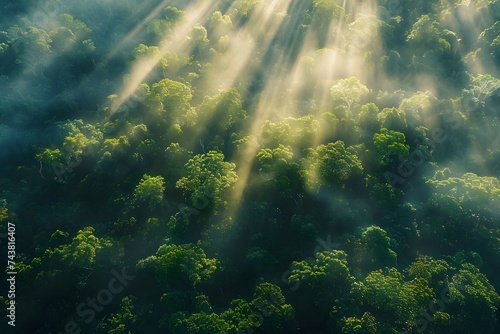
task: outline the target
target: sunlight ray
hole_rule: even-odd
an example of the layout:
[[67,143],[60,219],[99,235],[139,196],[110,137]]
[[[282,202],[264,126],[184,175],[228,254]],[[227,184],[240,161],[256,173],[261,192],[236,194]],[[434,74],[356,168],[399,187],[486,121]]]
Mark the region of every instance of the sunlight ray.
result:
[[119,98],[110,110],[112,114],[134,93],[137,88],[148,76],[167,52],[176,52],[180,53],[189,51],[191,47],[186,37],[195,25],[206,20],[207,16],[211,14],[215,5],[217,4],[218,0],[204,1],[200,0],[191,4],[186,10],[186,17],[182,24],[177,28],[173,37],[167,36],[160,45],[160,54],[153,56],[146,60],[137,60],[132,66],[127,80],[120,89]]
[[[281,26],[285,16],[284,11],[288,9],[292,0],[283,0],[269,8],[260,3],[241,28],[237,28],[233,26],[232,30],[228,32],[230,43],[228,50],[224,53],[216,56],[211,67],[202,80],[201,85],[205,91],[216,94],[228,89],[235,88],[241,92],[245,92],[252,78],[262,65],[262,60],[252,63],[250,57],[257,49],[266,51],[269,47]],[[197,145],[199,134],[205,129],[198,127],[197,134],[193,136],[191,143],[188,147],[192,147]]]

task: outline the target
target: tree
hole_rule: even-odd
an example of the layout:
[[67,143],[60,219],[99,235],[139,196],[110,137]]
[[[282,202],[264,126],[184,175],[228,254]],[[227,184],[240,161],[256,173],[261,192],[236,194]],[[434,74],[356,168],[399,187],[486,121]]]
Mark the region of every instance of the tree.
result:
[[241,24],[245,23],[249,19],[252,14],[261,3],[261,0],[243,0],[238,3],[238,4],[235,10],[238,20],[239,23]]
[[[201,104],[197,109],[197,122],[199,127],[203,127],[205,133],[203,136],[213,140],[214,144],[223,145],[229,141],[229,137],[235,132],[239,132],[247,116],[245,111],[243,110],[241,96],[235,89],[231,89],[212,96],[206,96]],[[216,141],[217,137],[221,141]]]
[[449,313],[452,315],[451,324],[455,333],[493,333],[497,322],[496,313],[500,304],[500,297],[485,275],[476,267],[469,263],[463,263],[458,272],[452,278],[450,284],[450,299],[457,301],[453,308]]
[[471,81],[468,88],[464,90],[464,94],[462,96],[462,106],[474,113],[472,116],[476,116],[475,114],[481,111],[486,105],[488,101],[494,93],[499,91],[500,87],[500,79],[497,78],[488,74],[479,74],[479,75],[471,77]]
[[253,298],[250,302],[243,299],[236,299],[232,301],[229,308],[221,314],[221,317],[234,326],[238,333],[251,333],[255,331],[258,333],[264,333],[273,332],[285,334],[286,333],[295,333],[297,330],[297,324],[294,317],[294,311],[291,305],[285,303],[285,298],[280,288],[273,284],[264,282],[257,285],[254,291]]
[[[424,14],[414,23],[407,36],[407,42],[413,51],[413,55],[411,59],[411,67],[416,71],[423,71],[440,75],[448,75],[453,74],[457,80],[460,78],[457,74],[463,70],[463,62],[459,57],[455,57],[455,53],[458,49],[460,40],[456,33],[446,29],[442,29],[437,19],[432,15]],[[457,84],[461,81],[456,80]]]
[[500,22],[496,21],[492,26],[486,29],[478,37],[480,49],[477,50],[484,56],[484,58],[488,64],[492,61],[498,66],[500,62],[500,40],[499,36],[500,28]]
[[228,32],[230,28],[232,28],[233,24],[230,15],[223,15],[221,11],[215,11],[212,15],[210,19],[208,24],[209,32],[210,38],[220,39],[224,33]]
[[274,122],[267,120],[264,123],[261,129],[260,136],[262,141],[261,146],[268,148],[276,148],[281,144],[304,149],[310,147],[317,135],[318,130],[320,126],[319,122],[313,114],[301,117],[295,118],[290,117],[280,121]]
[[345,104],[349,111],[350,111],[354,103],[358,103],[365,96],[369,93],[369,89],[364,85],[355,77],[350,77],[345,79],[341,79],[334,82],[334,85],[330,89],[331,96],[334,101],[339,101]]
[[365,263],[366,272],[385,267],[396,267],[397,254],[390,248],[390,239],[387,235],[387,232],[378,226],[370,226],[361,234],[361,241],[365,251],[362,261]]
[[434,300],[435,296],[433,292],[422,279],[416,279],[406,282],[404,280],[404,276],[394,268],[385,268],[387,269],[373,271],[355,288],[356,292],[360,294],[362,309],[369,310],[380,322],[390,326],[392,331],[397,330],[402,330],[401,325],[394,326],[394,324],[404,324],[409,321],[418,317],[422,308],[426,309],[430,302]]
[[183,319],[179,319],[175,325],[172,329],[172,334],[208,334],[231,333],[236,333],[234,327],[229,324],[217,314],[213,313],[209,314],[202,312],[200,313],[195,313]]
[[140,61],[150,69],[153,67],[158,65],[164,71],[168,66],[168,60],[162,56],[159,47],[155,46],[147,46],[142,43],[132,51],[132,55],[136,60]]
[[341,141],[318,146],[316,150],[308,149],[308,156],[305,163],[311,167],[306,169],[310,171],[309,177],[313,184],[323,185],[334,188],[344,188],[348,182],[362,175],[363,169],[361,163],[355,153],[350,148],[346,148],[345,144]]
[[435,293],[440,293],[442,289],[446,287],[447,281],[449,278],[449,274],[453,267],[444,260],[436,260],[431,257],[427,256],[419,256],[407,269],[410,276],[417,278],[421,278],[426,280],[431,288],[432,287]]
[[330,27],[333,21],[339,20],[347,16],[345,10],[334,0],[314,0],[312,9],[311,18],[311,25],[316,33],[318,38],[318,44],[319,48],[324,47],[328,38],[329,32],[331,31]]
[[278,148],[274,149],[262,149],[257,154],[257,158],[261,167],[259,170],[264,175],[268,175],[268,177],[273,179],[275,187],[281,195],[289,199],[302,190],[304,185],[304,174],[299,165],[293,161],[293,153],[290,147],[286,147],[280,144]]
[[197,24],[193,28],[189,37],[189,38],[193,44],[194,49],[192,54],[202,59],[205,56],[210,42],[208,38],[208,33],[205,27],[201,25]]
[[463,249],[478,251],[483,257],[488,258],[494,254],[499,254],[500,249],[495,246],[497,236],[494,222],[498,219],[500,198],[500,184],[497,178],[485,176],[481,177],[471,173],[466,173],[460,177],[437,172],[435,178],[426,181],[432,193],[427,202],[426,211],[426,218],[421,229],[424,236],[431,239],[440,240],[440,246],[456,251]]
[[382,332],[379,329],[380,326],[375,318],[371,314],[370,312],[365,312],[361,318],[353,317],[345,317],[341,320],[343,320],[342,331],[343,334],[357,334],[361,333],[366,334],[377,334]]
[[169,167],[165,169],[166,180],[167,184],[174,184],[184,175],[185,171],[185,164],[193,157],[193,153],[182,146],[178,143],[170,143],[170,144],[165,150],[165,164]]
[[403,196],[403,192],[389,183],[385,182],[380,182],[375,178],[371,177],[367,179],[367,181],[371,188],[370,194],[370,198],[373,202],[377,204],[380,209],[386,210],[390,210],[398,205],[398,203]]
[[190,88],[184,84],[180,82],[168,79],[164,79],[159,82],[153,84],[151,90],[148,94],[148,99],[153,109],[163,115],[166,119],[175,121],[176,123],[180,123],[190,109],[190,102],[192,99],[192,93]]
[[405,135],[401,132],[385,129],[387,128],[382,128],[378,133],[374,134],[373,139],[373,143],[375,147],[377,153],[380,158],[380,165],[386,165],[394,161],[395,161],[395,157],[405,159],[409,157],[409,151],[410,147],[406,143]]
[[133,193],[134,201],[139,204],[146,204],[151,207],[158,205],[163,201],[163,197],[165,189],[165,183],[163,177],[159,176],[152,176],[144,174],[140,181],[135,188]]
[[132,333],[136,329],[135,325],[138,319],[137,311],[135,309],[134,302],[135,298],[126,296],[120,302],[119,309],[104,320],[105,321],[100,322],[98,327],[106,331],[110,334],[128,334]]
[[187,170],[187,176],[180,179],[176,182],[176,187],[183,190],[185,199],[189,201],[194,207],[207,207],[210,206],[202,202],[210,201],[212,209],[227,204],[221,196],[224,190],[231,187],[237,181],[238,177],[234,170],[236,166],[234,163],[224,161],[224,154],[219,151],[209,151],[208,153],[196,155],[187,162],[185,166]]
[[44,256],[55,262],[59,262],[68,266],[68,267],[75,266],[81,268],[92,268],[96,262],[97,251],[105,246],[106,242],[101,241],[100,239],[94,236],[94,227],[87,227],[78,231],[77,234],[69,245],[63,245],[51,250],[46,250]]
[[406,120],[408,123],[408,125],[414,128],[421,124],[422,118],[427,115],[435,99],[429,92],[419,92],[404,100],[400,103],[399,108],[404,111]]
[[203,250],[200,246],[192,244],[175,245],[173,244],[164,244],[158,248],[156,254],[138,262],[137,266],[139,269],[152,270],[157,280],[159,287],[164,291],[189,290],[206,283],[209,283],[219,268],[219,261],[214,258],[208,258]]
[[378,119],[380,123],[383,128],[389,129],[400,132],[404,132],[407,128],[407,122],[405,113],[401,109],[397,108],[384,108],[378,115]]
[[358,119],[357,121],[358,127],[362,129],[367,135],[371,139],[374,133],[380,130],[381,126],[378,117],[380,111],[376,104],[371,103],[361,106],[361,110],[358,115]]
[[[47,287],[47,291],[60,288],[61,281],[71,278],[74,287],[83,288],[86,283],[86,278],[96,267],[106,265],[107,259],[97,256],[104,254],[113,246],[109,239],[96,237],[94,234],[95,231],[93,227],[85,227],[77,232],[75,237],[71,241],[67,240],[68,234],[60,231],[53,233],[50,239],[54,246],[44,250],[42,254],[31,261],[31,266],[35,273],[35,278],[36,284]],[[60,242],[62,242],[58,245],[54,245]]]
[[370,51],[373,52],[381,52],[377,48],[378,44],[374,43],[377,39],[377,35],[382,23],[376,16],[370,15],[362,16],[357,19],[349,24],[348,33],[349,51],[353,48],[360,50],[362,55],[366,52]]
[[261,324],[258,328],[257,332],[267,333],[271,332],[284,334],[297,332],[298,327],[295,318],[295,311],[291,305],[285,303],[286,301],[281,288],[274,284],[265,282],[259,284],[255,289],[253,296],[253,299],[250,304],[254,310],[253,314],[257,315],[260,313],[264,318]]
[[[343,303],[349,299],[349,293],[354,282],[354,278],[351,274],[347,261],[347,254],[343,251],[327,251],[316,253],[315,259],[300,261],[301,262],[294,261],[290,268],[290,274],[287,280],[291,287],[296,290],[299,289],[293,296],[293,300],[297,302],[297,311],[299,323],[307,323],[314,327],[321,326],[325,324],[332,309],[342,307]],[[312,310],[309,305],[316,305]]]
[[485,176],[482,177],[472,173],[467,173],[459,177],[450,176],[444,180],[430,179],[426,182],[433,188],[434,194],[430,199],[445,196],[452,198],[461,206],[465,209],[479,215],[484,219],[488,219],[493,215],[497,215],[498,204],[500,200],[500,183],[497,178]]
[[160,42],[168,36],[174,31],[176,26],[182,21],[185,15],[185,12],[175,7],[167,6],[161,12],[160,18],[156,18],[150,21],[147,28],[148,33],[154,35],[157,41]]
[[51,48],[53,52],[62,53],[66,52],[72,49],[76,41],[75,36],[71,30],[65,27],[59,27],[49,32],[49,35],[51,39],[52,43],[51,44]]

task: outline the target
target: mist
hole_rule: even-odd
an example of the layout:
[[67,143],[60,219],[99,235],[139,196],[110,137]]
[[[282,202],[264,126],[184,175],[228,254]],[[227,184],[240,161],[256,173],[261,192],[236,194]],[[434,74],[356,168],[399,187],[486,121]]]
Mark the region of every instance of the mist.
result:
[[[17,298],[14,318],[21,332],[46,333],[158,333],[352,333],[360,330],[372,333],[496,333],[499,327],[500,149],[500,1],[308,0],[92,0],[83,2],[54,0],[5,0],[0,8],[0,246],[16,265],[16,297],[2,290],[0,300],[7,305]],[[110,282],[123,267],[134,278],[117,293]],[[16,225],[15,246],[3,247],[10,224]],[[96,296],[101,306],[82,313],[88,296]],[[13,324],[3,321],[2,333],[13,330]]]

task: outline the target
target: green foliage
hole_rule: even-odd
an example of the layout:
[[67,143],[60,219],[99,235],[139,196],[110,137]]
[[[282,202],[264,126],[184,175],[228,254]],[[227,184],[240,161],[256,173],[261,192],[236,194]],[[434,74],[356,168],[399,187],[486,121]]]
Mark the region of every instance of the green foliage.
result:
[[500,79],[490,75],[480,74],[476,76],[473,76],[469,86],[471,88],[464,90],[463,102],[462,104],[467,108],[474,112],[478,112],[480,107],[485,107],[485,101],[490,98],[492,94],[500,88]]
[[[279,1],[272,0],[168,1],[169,6],[152,1],[65,1],[5,0],[0,6],[0,243],[16,270],[16,304],[22,308],[15,322],[19,333],[80,331],[71,327],[73,320],[84,333],[365,333],[498,333],[500,230],[500,152],[498,145],[500,90],[500,0],[447,1],[345,1],[333,0]],[[107,291],[114,295],[108,305]]]
[[330,25],[332,20],[337,20],[341,19],[346,16],[344,9],[334,0],[313,0],[313,7],[312,16],[313,18],[312,23],[315,28],[320,29],[328,29]]
[[407,122],[405,113],[401,109],[397,108],[384,108],[378,115],[378,119],[382,127],[388,129],[400,132],[404,132],[407,127]]
[[238,16],[241,20],[247,20],[261,2],[261,0],[243,0],[238,3],[238,5],[235,10]]
[[139,269],[148,269],[153,270],[159,286],[163,291],[171,291],[187,289],[191,289],[211,281],[214,275],[219,269],[219,261],[214,258],[208,258],[203,250],[198,245],[188,244],[181,245],[165,244],[158,248],[157,254],[140,261],[137,265]]
[[364,85],[355,77],[349,77],[349,78],[337,80],[334,84],[330,89],[330,92],[333,100],[342,102],[350,111],[354,103],[359,103],[361,99],[369,93],[369,89]]
[[183,19],[185,15],[185,12],[175,7],[167,6],[161,12],[160,18],[152,19],[148,25],[147,30],[156,37],[157,40],[161,40],[173,32],[175,28]]
[[484,176],[482,177],[472,173],[467,173],[460,177],[449,177],[442,180],[430,179],[426,182],[432,187],[434,194],[431,198],[437,199],[447,197],[452,199],[463,208],[482,215],[495,212],[498,207],[497,203],[500,201],[500,184],[498,178]]
[[394,161],[396,157],[405,159],[409,157],[409,151],[410,147],[406,143],[405,135],[401,132],[385,129],[387,128],[382,128],[378,133],[374,134],[373,139],[373,143],[376,149],[377,154],[380,158],[380,165],[386,165]]
[[1,199],[0,202],[0,223],[2,223],[8,219],[9,215],[8,210],[6,206],[7,204],[5,199]]
[[185,115],[190,108],[190,102],[192,98],[192,93],[190,88],[184,84],[180,82],[168,79],[164,79],[159,82],[153,84],[151,90],[147,95],[153,109],[158,112],[165,115],[169,119],[175,120]]
[[439,290],[445,287],[445,284],[448,279],[448,273],[453,267],[449,265],[446,261],[442,260],[436,260],[430,257],[426,256],[419,256],[408,268],[408,272],[410,276],[423,279],[427,281],[430,287],[432,287],[436,293],[440,292]]
[[49,148],[42,150],[44,151],[35,155],[36,159],[42,163],[48,165],[50,165],[54,163],[62,163],[64,158],[63,155],[59,149],[47,149]]
[[[313,262],[303,261],[298,262],[294,261],[291,266],[291,272],[288,281],[291,283],[299,282],[312,292],[319,295],[315,296],[325,303],[332,303],[333,299],[328,299],[333,292],[332,289],[335,289],[335,293],[343,294],[349,291],[354,280],[350,273],[347,261],[347,255],[344,251],[334,251],[318,252]],[[327,291],[327,295],[322,296],[318,296],[326,291]]]
[[266,120],[262,126],[260,135],[262,142],[262,146],[268,148],[276,148],[281,144],[301,148],[305,148],[310,147],[315,137],[319,127],[319,121],[312,115],[295,118],[287,118],[281,121],[273,122]]
[[135,330],[134,326],[138,318],[135,308],[134,303],[134,298],[129,297],[125,297],[120,301],[120,305],[118,311],[114,313],[107,319],[103,322],[101,322],[99,326],[105,330],[110,334],[131,334]]
[[374,317],[369,312],[365,312],[361,318],[353,317],[343,318],[342,334],[353,334],[357,333],[370,334],[375,334],[380,333],[378,327],[379,327],[378,323]]
[[497,320],[495,314],[500,303],[500,297],[485,275],[480,272],[478,268],[468,263],[463,263],[457,274],[452,277],[450,284],[450,297],[454,299],[459,306],[463,311],[453,315],[451,321],[454,326],[455,331],[463,333],[474,333],[480,325],[481,331],[488,332],[493,332]]
[[134,199],[136,203],[141,204],[147,203],[149,205],[154,207],[159,204],[163,201],[163,196],[165,189],[165,183],[163,177],[159,176],[152,176],[145,174],[135,188],[133,193]]
[[351,180],[362,175],[363,168],[358,158],[350,148],[346,148],[345,144],[341,141],[318,146],[316,150],[310,149],[306,163],[311,167],[307,169],[310,171],[309,181],[322,185],[334,188],[343,188]]
[[377,226],[371,226],[366,229],[362,234],[361,239],[362,244],[366,247],[367,253],[365,254],[366,258],[362,260],[366,261],[367,260],[371,262],[369,266],[373,268],[376,266],[383,267],[394,267],[396,263],[396,253],[390,249],[390,239],[387,235],[386,231]]
[[426,284],[424,280],[417,279],[407,282],[404,281],[404,276],[394,268],[386,268],[388,269],[374,271],[369,274],[359,286],[362,297],[362,303],[373,309],[377,317],[389,320],[390,322],[399,319],[412,319],[418,316],[421,308],[425,308],[433,299],[435,296],[432,290]]
[[293,152],[291,152],[290,147],[286,147],[280,144],[279,148],[273,149],[262,149],[257,154],[257,158],[261,167],[259,171],[268,177],[273,179],[276,188],[281,195],[285,197],[290,198],[302,190],[305,181],[304,178],[304,174],[298,164],[293,162]]
[[247,116],[245,111],[243,110],[241,96],[234,88],[220,93],[212,97],[206,96],[203,101],[203,102],[197,109],[198,118],[197,123],[205,127],[214,136],[218,136],[224,138],[236,131],[240,130]]
[[232,26],[232,21],[230,16],[228,15],[224,15],[219,11],[215,11],[212,15],[209,22],[209,28],[213,30],[219,29],[224,31],[226,29]]
[[[34,259],[32,263],[40,263],[51,270],[58,269],[67,270],[72,268],[93,270],[96,264],[96,259],[99,251],[104,248],[110,246],[110,242],[105,239],[97,238],[94,234],[94,227],[86,227],[83,229],[78,231],[76,235],[69,244],[63,244],[56,247],[45,250],[41,259]],[[60,231],[56,231],[51,238],[55,240],[59,238],[60,234]]]
[[234,330],[227,322],[220,318],[220,316],[216,314],[197,313],[191,315],[187,318],[178,321],[175,326],[172,330],[172,333],[177,334],[177,333],[182,334],[186,333],[193,334],[199,333],[200,334],[205,333],[209,334],[228,333],[234,332]]
[[453,53],[457,50],[460,40],[456,33],[446,29],[443,29],[437,19],[431,15],[423,15],[414,23],[407,36],[407,42],[411,45],[414,52],[411,65],[413,69],[431,72],[436,71],[435,64],[441,65],[445,68],[458,68],[457,60],[453,58]]
[[148,46],[141,44],[132,51],[132,56],[136,59],[145,60],[143,61],[149,62],[153,65],[159,65],[162,69],[166,69],[168,66],[168,60],[162,57],[160,50],[157,46]]
[[[363,52],[370,50],[370,52],[377,51],[377,46],[372,42],[376,37],[377,31],[381,28],[382,23],[376,16],[370,15],[364,15],[349,24],[348,29],[349,51],[358,49]],[[366,88],[366,92],[368,92],[366,87],[363,88]]]
[[176,182],[176,187],[183,190],[184,196],[193,206],[198,207],[200,201],[211,200],[214,208],[225,204],[222,194],[225,189],[229,188],[237,181],[238,177],[234,171],[235,167],[234,163],[224,161],[224,154],[219,151],[210,151],[206,154],[200,154],[195,156],[188,161],[185,166],[187,170],[187,176],[180,179]]
[[380,111],[376,104],[370,103],[365,105],[361,106],[361,110],[359,114],[358,113],[358,118],[357,122],[360,128],[364,129],[368,133],[374,133],[379,131],[381,127],[378,117]]

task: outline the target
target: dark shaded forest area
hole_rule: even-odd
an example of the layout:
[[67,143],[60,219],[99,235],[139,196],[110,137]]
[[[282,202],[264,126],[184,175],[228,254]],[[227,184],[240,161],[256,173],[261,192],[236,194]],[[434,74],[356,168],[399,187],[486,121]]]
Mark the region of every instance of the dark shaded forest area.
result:
[[[114,334],[159,333],[186,334],[261,333],[306,334],[499,333],[500,239],[500,0],[183,0],[87,0],[2,0],[0,9],[0,235],[2,278],[0,301],[6,308],[0,328],[1,333]],[[11,264],[15,264],[15,295],[12,291]],[[15,318],[8,316],[14,300]]]

